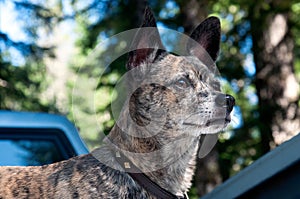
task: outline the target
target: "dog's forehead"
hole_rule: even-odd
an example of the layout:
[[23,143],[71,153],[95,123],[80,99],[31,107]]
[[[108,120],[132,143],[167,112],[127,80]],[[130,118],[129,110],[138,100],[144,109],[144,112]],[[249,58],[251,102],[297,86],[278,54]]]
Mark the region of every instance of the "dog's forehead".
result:
[[162,63],[164,63],[164,66],[159,66],[162,67],[168,67],[168,71],[169,71],[174,74],[183,73],[188,72],[186,71],[192,72],[196,75],[197,75],[210,72],[206,65],[197,58],[193,56],[177,56],[170,54],[169,54],[163,59]]

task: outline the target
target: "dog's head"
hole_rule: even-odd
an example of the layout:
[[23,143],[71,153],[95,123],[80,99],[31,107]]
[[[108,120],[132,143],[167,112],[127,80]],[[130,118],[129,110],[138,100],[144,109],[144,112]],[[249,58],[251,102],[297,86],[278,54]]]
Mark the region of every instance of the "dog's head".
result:
[[233,97],[222,93],[220,88],[220,84],[216,76],[215,62],[218,54],[220,42],[220,23],[218,18],[214,17],[208,18],[197,27],[186,42],[184,55],[175,55],[166,51],[161,41],[154,17],[150,9],[146,9],[143,25],[137,32],[133,40],[127,66],[128,71],[118,91],[121,95],[117,99],[121,101],[122,107],[116,124],[105,141],[121,152],[144,172],[155,171],[178,162],[183,165],[175,165],[172,169],[190,173],[186,169],[186,165],[192,168],[195,164],[195,156],[199,148],[199,157],[204,157],[212,148],[217,140],[217,132],[224,129],[231,120],[230,115],[235,102]]
[[175,137],[177,133],[181,134],[186,133],[197,136],[201,134],[214,134],[225,128],[231,120],[230,115],[235,102],[232,96],[221,93],[220,84],[217,78],[213,67],[208,63],[216,61],[218,54],[220,42],[220,22],[218,18],[213,17],[208,18],[204,21],[191,33],[191,38],[187,43],[188,56],[176,56],[165,51],[158,32],[153,14],[149,9],[146,9],[144,22],[141,29],[138,32],[133,42],[133,47],[134,51],[130,52],[127,67],[130,71],[135,70],[132,74],[134,84],[134,91],[130,97],[129,108],[130,116],[137,126],[144,127],[148,126],[147,131],[151,133],[151,129],[157,132],[161,130],[165,132],[164,136],[169,133]]

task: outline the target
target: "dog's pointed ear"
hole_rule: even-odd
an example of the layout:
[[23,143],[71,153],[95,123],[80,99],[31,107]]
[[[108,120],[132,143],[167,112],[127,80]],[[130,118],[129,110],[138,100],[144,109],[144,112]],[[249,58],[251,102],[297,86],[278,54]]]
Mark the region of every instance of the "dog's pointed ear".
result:
[[210,17],[206,19],[192,32],[191,36],[191,40],[188,41],[187,48],[188,52],[189,52],[200,59],[200,60],[205,59],[202,50],[197,48],[195,41],[203,47],[210,56],[213,61],[215,62],[218,56],[219,51],[220,47],[220,41],[221,33],[220,20],[216,17]]
[[146,6],[145,10],[143,23],[142,25],[136,34],[133,41],[130,49],[128,61],[126,65],[127,69],[129,70],[138,66],[142,63],[145,62],[152,63],[158,56],[164,52],[165,52],[164,47],[161,41],[159,33],[157,28],[156,21],[152,12],[150,8]]

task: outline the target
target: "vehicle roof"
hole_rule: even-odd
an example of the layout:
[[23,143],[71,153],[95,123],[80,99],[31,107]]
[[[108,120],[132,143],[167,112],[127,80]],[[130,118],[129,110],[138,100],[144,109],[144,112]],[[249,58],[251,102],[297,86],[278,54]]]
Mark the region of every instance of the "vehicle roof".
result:
[[[296,172],[290,168],[295,164],[299,165],[300,159],[299,150],[300,152],[300,132],[298,135],[282,144],[263,156],[247,167],[234,176],[230,178],[222,184],[218,186],[211,192],[200,198],[207,199],[232,198],[236,198],[246,193],[250,190],[264,183],[266,180],[271,179],[276,176],[276,174],[282,173],[283,171],[290,170],[290,172]],[[272,189],[272,193],[278,194],[281,190]],[[263,191],[267,191],[265,186]],[[259,199],[258,195],[255,196]],[[299,194],[299,188],[298,191]]]
[[[0,128],[45,128],[58,129],[64,132],[66,136],[69,140],[73,146],[77,154],[85,154],[89,152],[86,146],[80,137],[77,129],[66,117],[58,115],[45,113],[31,112],[24,112],[8,111],[0,110]],[[40,132],[43,133],[43,131]]]

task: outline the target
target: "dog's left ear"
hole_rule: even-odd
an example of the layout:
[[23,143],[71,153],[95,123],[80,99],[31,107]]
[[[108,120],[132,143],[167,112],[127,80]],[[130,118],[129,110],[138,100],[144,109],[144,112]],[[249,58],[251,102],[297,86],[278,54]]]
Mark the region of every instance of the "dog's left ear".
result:
[[[201,45],[206,51],[210,56],[213,61],[216,61],[220,47],[220,39],[221,33],[220,20],[216,17],[209,17],[202,22],[192,33],[190,37]],[[205,59],[202,50],[197,47],[196,43],[193,41],[189,41],[187,45],[187,50],[192,54],[200,59],[200,60]]]
[[161,41],[159,33],[157,28],[156,21],[152,12],[150,8],[146,6],[145,10],[143,23],[142,25],[136,34],[131,46],[131,52],[129,52],[129,56],[128,61],[126,65],[127,69],[129,70],[138,66],[142,63],[144,62],[153,63],[158,56],[162,53],[165,52],[164,47]]

